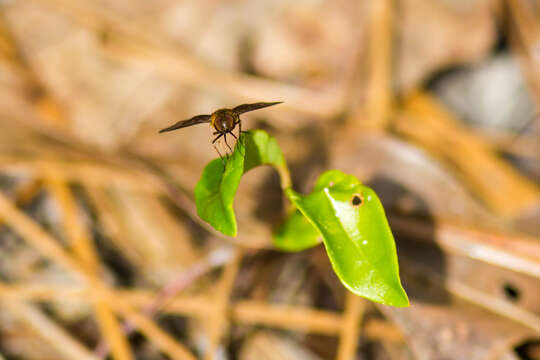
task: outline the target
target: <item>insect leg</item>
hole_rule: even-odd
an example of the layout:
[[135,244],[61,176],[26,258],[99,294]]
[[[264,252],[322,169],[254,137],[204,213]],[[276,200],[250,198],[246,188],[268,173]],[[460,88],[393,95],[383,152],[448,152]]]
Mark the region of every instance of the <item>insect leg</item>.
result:
[[[239,141],[239,138],[234,134],[232,130],[229,133],[236,139],[236,143],[235,147],[239,149],[238,150],[242,156],[245,156],[245,152],[243,151],[242,150],[244,143],[243,141]],[[242,140],[244,140],[243,138]],[[239,135],[240,137],[240,134]]]
[[224,133],[220,133],[212,142],[213,145],[220,137],[224,135]]
[[214,148],[218,154],[220,158],[222,161],[223,163],[224,161],[224,159],[222,155],[216,145],[213,144],[220,138],[220,137],[224,135],[224,134],[221,133],[221,134],[216,137],[212,142]]
[[226,138],[226,134],[226,133],[222,135],[224,135],[224,139],[225,143],[231,152],[232,155],[233,151],[229,144],[227,142]]
[[246,132],[247,131],[242,131],[242,129],[241,120],[238,120],[239,132],[240,135],[242,132]]
[[224,158],[217,147],[218,146],[213,145],[214,148],[218,154],[224,166],[225,166],[226,162],[225,162]]

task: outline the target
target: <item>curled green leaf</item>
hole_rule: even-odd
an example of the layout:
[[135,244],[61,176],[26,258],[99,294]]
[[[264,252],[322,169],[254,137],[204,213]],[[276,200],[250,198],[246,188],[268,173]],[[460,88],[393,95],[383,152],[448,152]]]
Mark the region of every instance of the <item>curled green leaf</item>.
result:
[[243,174],[255,167],[262,165],[272,165],[277,169],[281,177],[281,183],[283,187],[290,187],[289,175],[283,155],[276,140],[265,132],[260,130],[242,133],[235,147],[233,154],[225,159],[215,159],[206,166],[200,179],[195,188],[195,198],[198,214],[201,218],[210,224],[217,230],[228,236],[237,236],[237,225],[233,207],[234,197]]

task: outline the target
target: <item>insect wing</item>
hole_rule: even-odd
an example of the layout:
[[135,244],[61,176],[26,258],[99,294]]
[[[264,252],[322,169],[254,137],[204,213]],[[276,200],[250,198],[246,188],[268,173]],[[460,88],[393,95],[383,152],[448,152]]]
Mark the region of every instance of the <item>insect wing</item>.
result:
[[187,127],[198,124],[210,122],[211,116],[212,115],[199,115],[191,118],[187,120],[183,120],[178,122],[171,126],[163,129],[158,132],[161,133],[171,131],[182,128]]
[[282,103],[283,102],[271,102],[267,103],[265,102],[260,102],[256,103],[248,104],[243,104],[236,107],[232,109],[235,113],[240,114],[251,111],[275,105]]

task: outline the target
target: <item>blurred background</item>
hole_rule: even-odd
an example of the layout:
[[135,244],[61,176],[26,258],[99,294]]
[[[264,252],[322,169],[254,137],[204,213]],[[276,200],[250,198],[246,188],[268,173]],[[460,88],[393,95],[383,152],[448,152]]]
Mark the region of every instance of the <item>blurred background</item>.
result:
[[[2,0],[0,10],[0,359],[230,359],[307,360],[330,359],[540,359],[540,4],[534,0],[250,0],[107,0]],[[239,237],[230,239],[213,231],[197,217],[192,192],[205,164],[217,156],[211,144],[212,128],[201,125],[159,135],[158,130],[180,120],[240,103],[282,101],[282,105],[243,115],[245,129],[263,128],[277,138],[290,165],[295,189],[308,193],[321,171],[335,168],[355,175],[375,189],[383,200],[397,243],[402,280],[411,300],[411,308],[397,309],[371,303],[348,293],[335,277],[322,246],[293,255],[273,250],[271,232],[283,219],[283,201],[277,174],[270,168],[255,169],[243,178],[235,204],[239,222]]]

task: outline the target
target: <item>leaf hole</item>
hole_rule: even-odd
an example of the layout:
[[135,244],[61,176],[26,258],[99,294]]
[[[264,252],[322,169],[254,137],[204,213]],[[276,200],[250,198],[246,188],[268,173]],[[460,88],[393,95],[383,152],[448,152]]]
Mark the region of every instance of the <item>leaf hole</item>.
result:
[[352,198],[351,197],[351,202],[352,206],[357,207],[361,206],[363,204],[364,200],[362,196],[363,195],[358,194],[354,194]]

